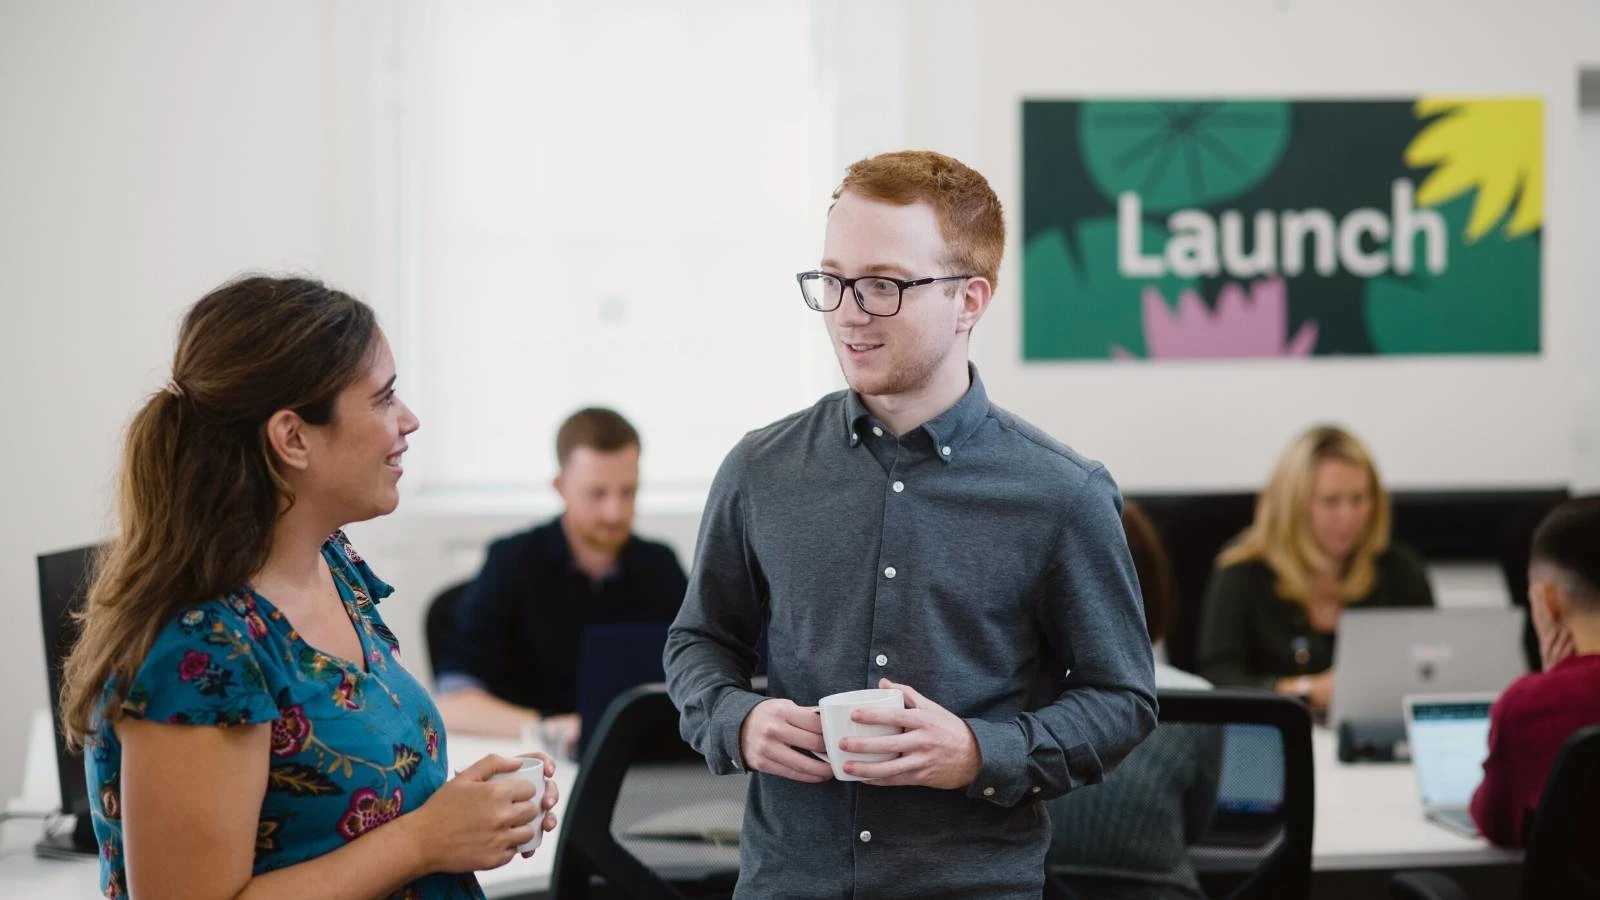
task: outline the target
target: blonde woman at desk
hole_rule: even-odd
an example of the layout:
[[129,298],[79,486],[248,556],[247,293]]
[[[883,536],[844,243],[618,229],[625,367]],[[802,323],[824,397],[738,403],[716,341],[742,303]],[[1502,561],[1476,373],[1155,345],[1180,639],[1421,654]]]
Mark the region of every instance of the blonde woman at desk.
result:
[[1325,710],[1331,701],[1333,646],[1339,619],[1346,607],[1426,607],[1434,602],[1420,557],[1390,539],[1390,502],[1368,450],[1351,434],[1334,426],[1318,426],[1300,435],[1284,453],[1259,497],[1252,525],[1220,554],[1205,596],[1199,642],[1199,673],[1218,685],[1264,688],[1305,699],[1314,709]]
[[[147,401],[128,429],[120,483],[119,532],[97,567],[78,644],[64,666],[63,724],[70,741],[84,745],[93,823],[101,854],[101,889],[107,897],[269,898],[482,898],[473,870],[499,866],[554,819],[536,808],[534,781],[491,778],[521,769],[522,761],[489,756],[449,779],[440,716],[425,691],[401,666],[397,642],[377,611],[390,589],[349,545],[340,528],[394,511],[407,438],[420,424],[395,391],[395,360],[369,306],[312,280],[254,277],[227,284],[201,299],[183,318],[171,382]],[[555,803],[555,783],[547,782],[543,812]]]

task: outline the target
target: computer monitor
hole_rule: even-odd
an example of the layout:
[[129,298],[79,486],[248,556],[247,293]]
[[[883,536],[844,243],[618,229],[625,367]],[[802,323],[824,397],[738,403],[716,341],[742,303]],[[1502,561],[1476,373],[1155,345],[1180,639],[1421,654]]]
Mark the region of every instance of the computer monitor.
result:
[[77,817],[72,831],[46,835],[35,848],[40,855],[96,854],[97,846],[93,833],[84,760],[81,753],[69,750],[62,732],[60,701],[63,664],[80,631],[73,614],[83,609],[86,600],[91,559],[97,547],[83,547],[37,556],[42,628],[62,812]]

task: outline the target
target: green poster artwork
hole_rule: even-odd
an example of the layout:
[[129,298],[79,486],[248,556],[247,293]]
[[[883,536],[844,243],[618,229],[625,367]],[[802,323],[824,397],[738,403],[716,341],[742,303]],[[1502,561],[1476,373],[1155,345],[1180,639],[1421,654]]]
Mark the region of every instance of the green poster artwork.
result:
[[1296,357],[1387,354],[1536,354],[1540,351],[1543,170],[1543,104],[1538,98],[1437,97],[1406,101],[1262,100],[1024,101],[1023,108],[1023,357],[1028,361]]

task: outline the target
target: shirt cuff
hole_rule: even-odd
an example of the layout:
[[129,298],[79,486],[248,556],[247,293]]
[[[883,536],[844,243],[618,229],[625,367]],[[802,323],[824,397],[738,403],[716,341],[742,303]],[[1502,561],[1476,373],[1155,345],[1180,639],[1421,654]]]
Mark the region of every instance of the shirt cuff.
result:
[[479,679],[469,674],[457,672],[442,672],[435,678],[435,689],[437,695],[442,696],[468,689],[475,689],[487,692],[484,683]]
[[753,708],[768,698],[758,693],[731,688],[718,700],[712,719],[714,753],[708,759],[709,767],[714,774],[722,775],[746,773],[745,763],[741,755],[740,736],[743,723]]
[[992,722],[979,719],[965,719],[976,740],[981,757],[979,774],[967,790],[967,796],[1008,808],[1014,806],[1030,795],[1030,786],[1027,774],[1027,748],[1021,726],[1015,722]]

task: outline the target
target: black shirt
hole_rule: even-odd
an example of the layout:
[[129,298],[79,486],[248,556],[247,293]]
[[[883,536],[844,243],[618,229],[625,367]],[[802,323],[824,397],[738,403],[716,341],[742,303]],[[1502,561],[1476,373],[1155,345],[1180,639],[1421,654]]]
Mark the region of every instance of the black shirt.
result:
[[585,626],[631,622],[671,623],[682,603],[688,582],[674,552],[663,544],[631,536],[620,552],[615,568],[597,583],[576,567],[559,519],[496,541],[490,547],[482,571],[465,592],[456,613],[455,637],[436,676],[441,694],[466,686],[478,686],[500,699],[550,715],[576,711],[579,637]]
[[[1319,673],[1332,667],[1335,634],[1313,630],[1305,606],[1278,596],[1274,571],[1262,560],[1228,565],[1213,572],[1204,600],[1199,645],[1199,673],[1219,686],[1273,688],[1278,678]],[[1368,594],[1345,608],[1426,607],[1435,605],[1421,559],[1407,547],[1393,545],[1377,559],[1374,583]]]

